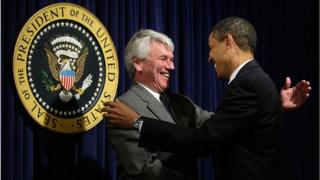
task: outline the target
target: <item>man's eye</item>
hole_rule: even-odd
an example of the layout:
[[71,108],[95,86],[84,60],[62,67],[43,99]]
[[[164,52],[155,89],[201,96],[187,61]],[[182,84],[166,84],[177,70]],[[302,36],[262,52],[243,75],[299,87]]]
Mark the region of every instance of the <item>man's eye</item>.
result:
[[161,57],[158,59],[163,60],[167,60],[169,58],[165,57]]
[[166,56],[162,56],[164,57],[159,57],[158,60],[165,61],[169,61],[173,62],[174,58],[170,58]]

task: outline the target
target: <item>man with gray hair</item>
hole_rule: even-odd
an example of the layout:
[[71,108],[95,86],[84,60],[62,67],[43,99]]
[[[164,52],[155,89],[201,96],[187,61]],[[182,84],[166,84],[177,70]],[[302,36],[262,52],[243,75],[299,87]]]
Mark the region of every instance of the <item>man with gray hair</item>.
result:
[[[199,127],[205,119],[209,118],[211,114],[195,105],[186,97],[182,95],[170,93],[163,93],[168,89],[171,76],[174,69],[173,55],[174,47],[171,39],[164,34],[148,29],[139,31],[132,36],[125,49],[125,63],[127,71],[133,80],[133,84],[131,88],[118,99],[132,108],[140,114],[147,117],[157,119],[164,119],[170,123],[185,127]],[[138,131],[118,128],[113,126],[109,126],[108,135],[111,143],[116,153],[119,179],[124,180],[130,179],[147,180],[152,180],[156,179],[163,180],[180,180],[196,179],[196,159],[182,155],[167,153],[155,150],[151,148],[147,149],[139,147],[138,143],[140,135]]]

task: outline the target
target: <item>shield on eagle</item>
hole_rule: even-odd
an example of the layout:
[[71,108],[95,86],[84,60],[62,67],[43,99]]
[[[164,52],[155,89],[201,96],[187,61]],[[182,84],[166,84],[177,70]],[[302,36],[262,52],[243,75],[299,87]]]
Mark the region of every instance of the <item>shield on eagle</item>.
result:
[[59,74],[59,78],[62,85],[65,89],[69,91],[73,85],[75,81],[75,72],[71,70],[61,70]]

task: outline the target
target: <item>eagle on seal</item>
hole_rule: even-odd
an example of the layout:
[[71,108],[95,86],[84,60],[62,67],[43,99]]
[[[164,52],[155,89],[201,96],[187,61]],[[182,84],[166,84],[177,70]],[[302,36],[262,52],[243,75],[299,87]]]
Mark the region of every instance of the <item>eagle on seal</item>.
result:
[[80,55],[80,56],[75,52],[68,50],[60,50],[59,52],[53,53],[47,45],[44,49],[47,56],[49,68],[52,75],[55,80],[59,82],[59,83],[50,87],[51,92],[56,92],[62,89],[67,94],[70,89],[76,92],[80,95],[82,95],[84,91],[82,88],[78,88],[74,85],[82,78],[84,71],[85,64],[87,57],[88,53],[88,49],[86,48],[84,49]]

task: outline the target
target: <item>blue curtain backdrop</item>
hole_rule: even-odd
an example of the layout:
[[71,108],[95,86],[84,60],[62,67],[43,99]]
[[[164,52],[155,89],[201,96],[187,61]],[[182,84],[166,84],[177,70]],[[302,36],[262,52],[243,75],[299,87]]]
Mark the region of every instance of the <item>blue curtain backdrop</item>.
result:
[[[313,88],[309,101],[297,111],[285,113],[285,122],[284,144],[288,169],[292,180],[309,180],[318,179],[318,147],[319,143],[318,132],[319,95],[318,76],[319,58],[318,54],[319,24],[318,9],[319,5],[317,0],[290,0],[264,1],[246,0],[242,1],[230,0],[199,0],[195,1],[159,0],[73,0],[69,1],[82,6],[93,12],[106,26],[116,46],[120,64],[120,80],[118,88],[118,96],[130,87],[130,80],[126,74],[123,62],[123,52],[125,45],[134,32],[142,28],[151,28],[164,33],[173,39],[175,46],[175,65],[176,69],[170,90],[188,95],[194,102],[207,109],[214,110],[218,105],[226,82],[217,80],[213,68],[207,64],[208,51],[207,38],[212,26],[223,18],[229,16],[238,16],[246,18],[255,25],[258,35],[258,46],[255,56],[260,64],[270,75],[279,89],[286,75],[292,77],[294,83],[301,79],[307,79],[311,81]],[[16,92],[12,75],[12,59],[16,37],[25,22],[38,10],[50,4],[63,1],[53,0],[4,0],[2,4],[2,57],[1,57],[3,110],[1,131],[2,135],[2,180],[12,180],[105,179],[116,179],[115,157],[107,138],[107,122],[103,121],[93,129],[81,135],[63,135],[50,132],[42,128],[31,119],[24,109]],[[202,180],[212,180],[214,173],[210,158],[199,161],[199,175]]]

